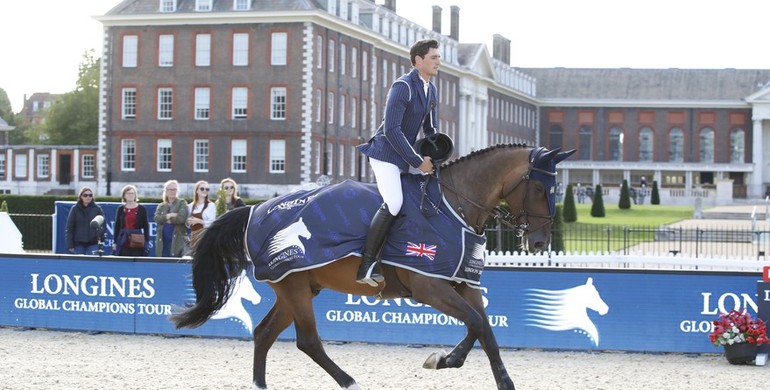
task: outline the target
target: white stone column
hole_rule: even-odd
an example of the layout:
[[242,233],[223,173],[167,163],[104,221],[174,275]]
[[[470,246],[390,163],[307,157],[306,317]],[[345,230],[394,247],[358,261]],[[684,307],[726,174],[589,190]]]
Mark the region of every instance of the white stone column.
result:
[[458,146],[458,153],[460,156],[464,155],[468,153],[468,145],[470,140],[470,136],[468,122],[468,112],[467,107],[469,95],[461,93],[459,100],[459,108],[460,110],[458,124],[458,137],[468,141],[462,142],[456,142],[456,146]]
[[752,159],[754,168],[749,181],[749,198],[761,198],[764,196],[763,187],[763,176],[764,160],[763,156],[764,152],[762,120],[757,118],[753,121],[752,142]]
[[56,180],[58,172],[57,149],[52,149],[50,153],[50,160],[49,167],[50,171],[49,173],[51,188],[56,184]]

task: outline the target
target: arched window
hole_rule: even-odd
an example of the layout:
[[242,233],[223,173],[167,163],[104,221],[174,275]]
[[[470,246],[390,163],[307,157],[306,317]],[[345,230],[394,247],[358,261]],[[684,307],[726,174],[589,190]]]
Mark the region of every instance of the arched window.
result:
[[682,128],[675,127],[670,130],[669,135],[669,162],[683,162],[684,148],[684,136]]
[[745,163],[745,133],[743,129],[737,128],[731,131],[730,138],[730,162],[735,163]]
[[623,161],[623,147],[624,135],[622,129],[618,127],[614,127],[610,129],[609,138],[609,161]]
[[699,161],[713,163],[714,161],[714,130],[710,128],[705,128],[701,130],[699,139],[700,143],[700,156]]
[[653,162],[653,130],[649,127],[643,127],[639,132],[639,162]]
[[552,125],[549,131],[549,148],[552,150],[561,147],[563,143],[563,130],[561,126],[557,125]]
[[579,129],[579,146],[578,148],[579,160],[591,160],[592,156],[592,130],[588,127],[584,126]]

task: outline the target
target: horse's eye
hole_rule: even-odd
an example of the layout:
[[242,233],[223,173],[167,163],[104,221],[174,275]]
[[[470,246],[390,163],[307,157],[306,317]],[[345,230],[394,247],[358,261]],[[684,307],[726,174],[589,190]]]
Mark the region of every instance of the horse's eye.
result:
[[544,186],[540,184],[536,184],[536,186],[535,187],[538,192],[540,192],[544,191]]

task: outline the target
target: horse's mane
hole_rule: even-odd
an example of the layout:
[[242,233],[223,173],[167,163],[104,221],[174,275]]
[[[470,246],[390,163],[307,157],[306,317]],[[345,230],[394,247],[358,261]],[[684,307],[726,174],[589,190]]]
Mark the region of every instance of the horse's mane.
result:
[[505,148],[526,148],[531,146],[524,144],[511,143],[507,144],[499,144],[475,151],[468,154],[442,164],[441,167],[445,168],[458,163],[469,160],[479,155],[485,154],[493,150]]

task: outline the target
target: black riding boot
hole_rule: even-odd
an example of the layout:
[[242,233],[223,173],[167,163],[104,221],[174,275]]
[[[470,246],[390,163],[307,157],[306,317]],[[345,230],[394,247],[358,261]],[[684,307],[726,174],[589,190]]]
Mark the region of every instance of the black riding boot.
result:
[[362,263],[359,268],[356,281],[359,283],[365,283],[375,287],[384,280],[380,270],[379,255],[394,217],[389,210],[387,204],[383,204],[377,211],[372,220],[368,233],[362,257]]

